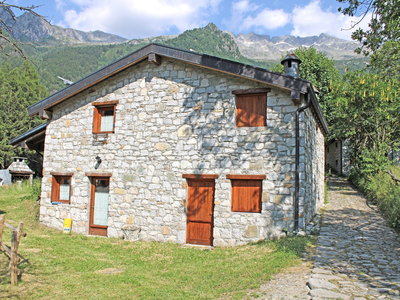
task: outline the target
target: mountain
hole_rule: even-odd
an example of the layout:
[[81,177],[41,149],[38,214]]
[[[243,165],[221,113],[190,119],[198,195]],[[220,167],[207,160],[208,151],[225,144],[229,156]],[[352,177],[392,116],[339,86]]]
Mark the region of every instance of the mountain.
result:
[[26,12],[19,16],[14,21],[12,18],[3,8],[0,8],[0,19],[12,29],[12,33],[16,39],[22,42],[33,42],[46,45],[57,44],[74,44],[78,43],[101,44],[121,43],[127,41],[127,39],[100,31],[86,32],[69,28],[63,28],[59,26],[53,25],[38,17],[28,12]]
[[310,47],[312,46],[318,50],[326,53],[328,57],[338,60],[349,59],[357,57],[357,53],[354,53],[354,49],[358,47],[358,43],[353,41],[349,41],[334,37],[323,33],[318,36],[302,37],[297,37],[288,35],[277,37],[271,37],[267,35],[259,35],[252,32],[246,35],[242,34],[235,36],[232,32],[227,31],[235,41],[238,46],[241,53],[248,58],[260,60],[278,60],[289,51],[301,47]]
[[[43,20],[28,13],[19,16],[16,22],[0,10],[0,17],[8,24],[16,28],[15,35],[21,42],[29,42],[36,46],[32,48],[29,44],[22,44],[25,53],[36,66],[42,82],[51,93],[64,88],[63,82],[57,76],[75,81],[148,44],[154,42],[174,47],[212,55],[254,66],[269,69],[275,64],[279,62],[282,54],[299,46],[313,46],[333,57],[340,72],[344,73],[346,69],[350,70],[364,67],[367,59],[354,54],[355,43],[324,35],[303,38],[291,36],[273,37],[251,33],[246,35],[240,34],[236,36],[230,32],[224,32],[212,23],[202,28],[188,30],[179,35],[158,36],[141,39],[126,40],[117,36],[98,31],[92,32],[87,32],[50,25]],[[24,60],[15,54],[6,57],[4,53],[0,52],[0,64],[9,63],[13,68],[21,65]]]

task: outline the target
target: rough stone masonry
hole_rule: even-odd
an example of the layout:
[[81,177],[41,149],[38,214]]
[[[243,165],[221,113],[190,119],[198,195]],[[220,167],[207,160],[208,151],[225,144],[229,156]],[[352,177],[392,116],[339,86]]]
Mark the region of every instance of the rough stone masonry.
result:
[[[40,215],[40,222],[51,227],[62,229],[64,218],[71,217],[73,221],[72,232],[88,234],[90,183],[86,172],[111,172],[108,215],[108,237],[121,237],[123,226],[132,225],[140,228],[139,240],[186,243],[186,220],[187,180],[182,178],[182,174],[218,174],[219,178],[215,180],[214,215],[214,246],[236,245],[280,236],[283,229],[291,230],[293,226],[293,212],[295,156],[295,112],[299,106],[293,103],[288,90],[272,87],[267,99],[267,127],[236,127],[236,102],[231,90],[271,87],[265,84],[170,59],[163,59],[162,65],[157,66],[146,61],[137,64],[53,107],[53,117],[46,130]],[[308,108],[301,116],[300,147],[300,229],[312,217],[323,203],[324,138]],[[231,212],[231,181],[225,178],[227,174],[267,175],[262,184],[262,213]],[[108,134],[92,134],[94,108],[91,102],[118,100],[115,119],[115,132]],[[71,186],[71,204],[51,205],[52,176],[50,172],[73,172]],[[97,154],[103,161],[95,170]]]

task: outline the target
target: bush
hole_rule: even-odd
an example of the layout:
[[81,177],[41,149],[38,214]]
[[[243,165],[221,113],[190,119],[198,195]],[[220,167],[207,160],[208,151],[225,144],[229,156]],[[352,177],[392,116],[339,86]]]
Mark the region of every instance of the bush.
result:
[[[383,171],[379,171],[376,175],[371,175],[367,177],[359,176],[353,173],[352,179],[353,183],[359,187],[363,192],[367,198],[374,202],[379,208],[391,226],[395,228],[400,229],[400,186],[397,186],[389,175]],[[390,169],[398,169],[400,172],[400,167],[391,166]]]

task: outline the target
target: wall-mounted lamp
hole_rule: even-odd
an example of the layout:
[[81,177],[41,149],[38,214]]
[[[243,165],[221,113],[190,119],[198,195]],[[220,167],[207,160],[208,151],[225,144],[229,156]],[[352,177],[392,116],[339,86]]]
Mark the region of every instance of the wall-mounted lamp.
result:
[[98,154],[95,158],[96,160],[95,170],[96,169],[98,169],[100,165],[100,164],[102,161],[100,157],[99,156]]

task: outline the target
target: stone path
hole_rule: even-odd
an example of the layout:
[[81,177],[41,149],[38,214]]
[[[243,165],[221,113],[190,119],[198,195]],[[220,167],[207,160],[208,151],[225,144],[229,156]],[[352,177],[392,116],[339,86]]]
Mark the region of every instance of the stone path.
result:
[[352,299],[356,300],[369,299],[400,299],[400,238],[394,231],[387,226],[376,207],[367,202],[365,198],[350,185],[347,180],[331,176],[328,180],[329,193],[329,203],[323,216],[314,265],[308,284],[311,290],[309,294],[313,299]]
[[347,180],[331,176],[328,180],[329,193],[329,203],[326,208],[323,216],[314,265],[312,269],[305,263],[297,269],[276,275],[273,279],[260,287],[255,298],[260,299],[339,299],[362,300],[385,299],[400,299],[400,237],[393,230],[388,227],[376,207],[366,201],[362,194],[355,190]]

